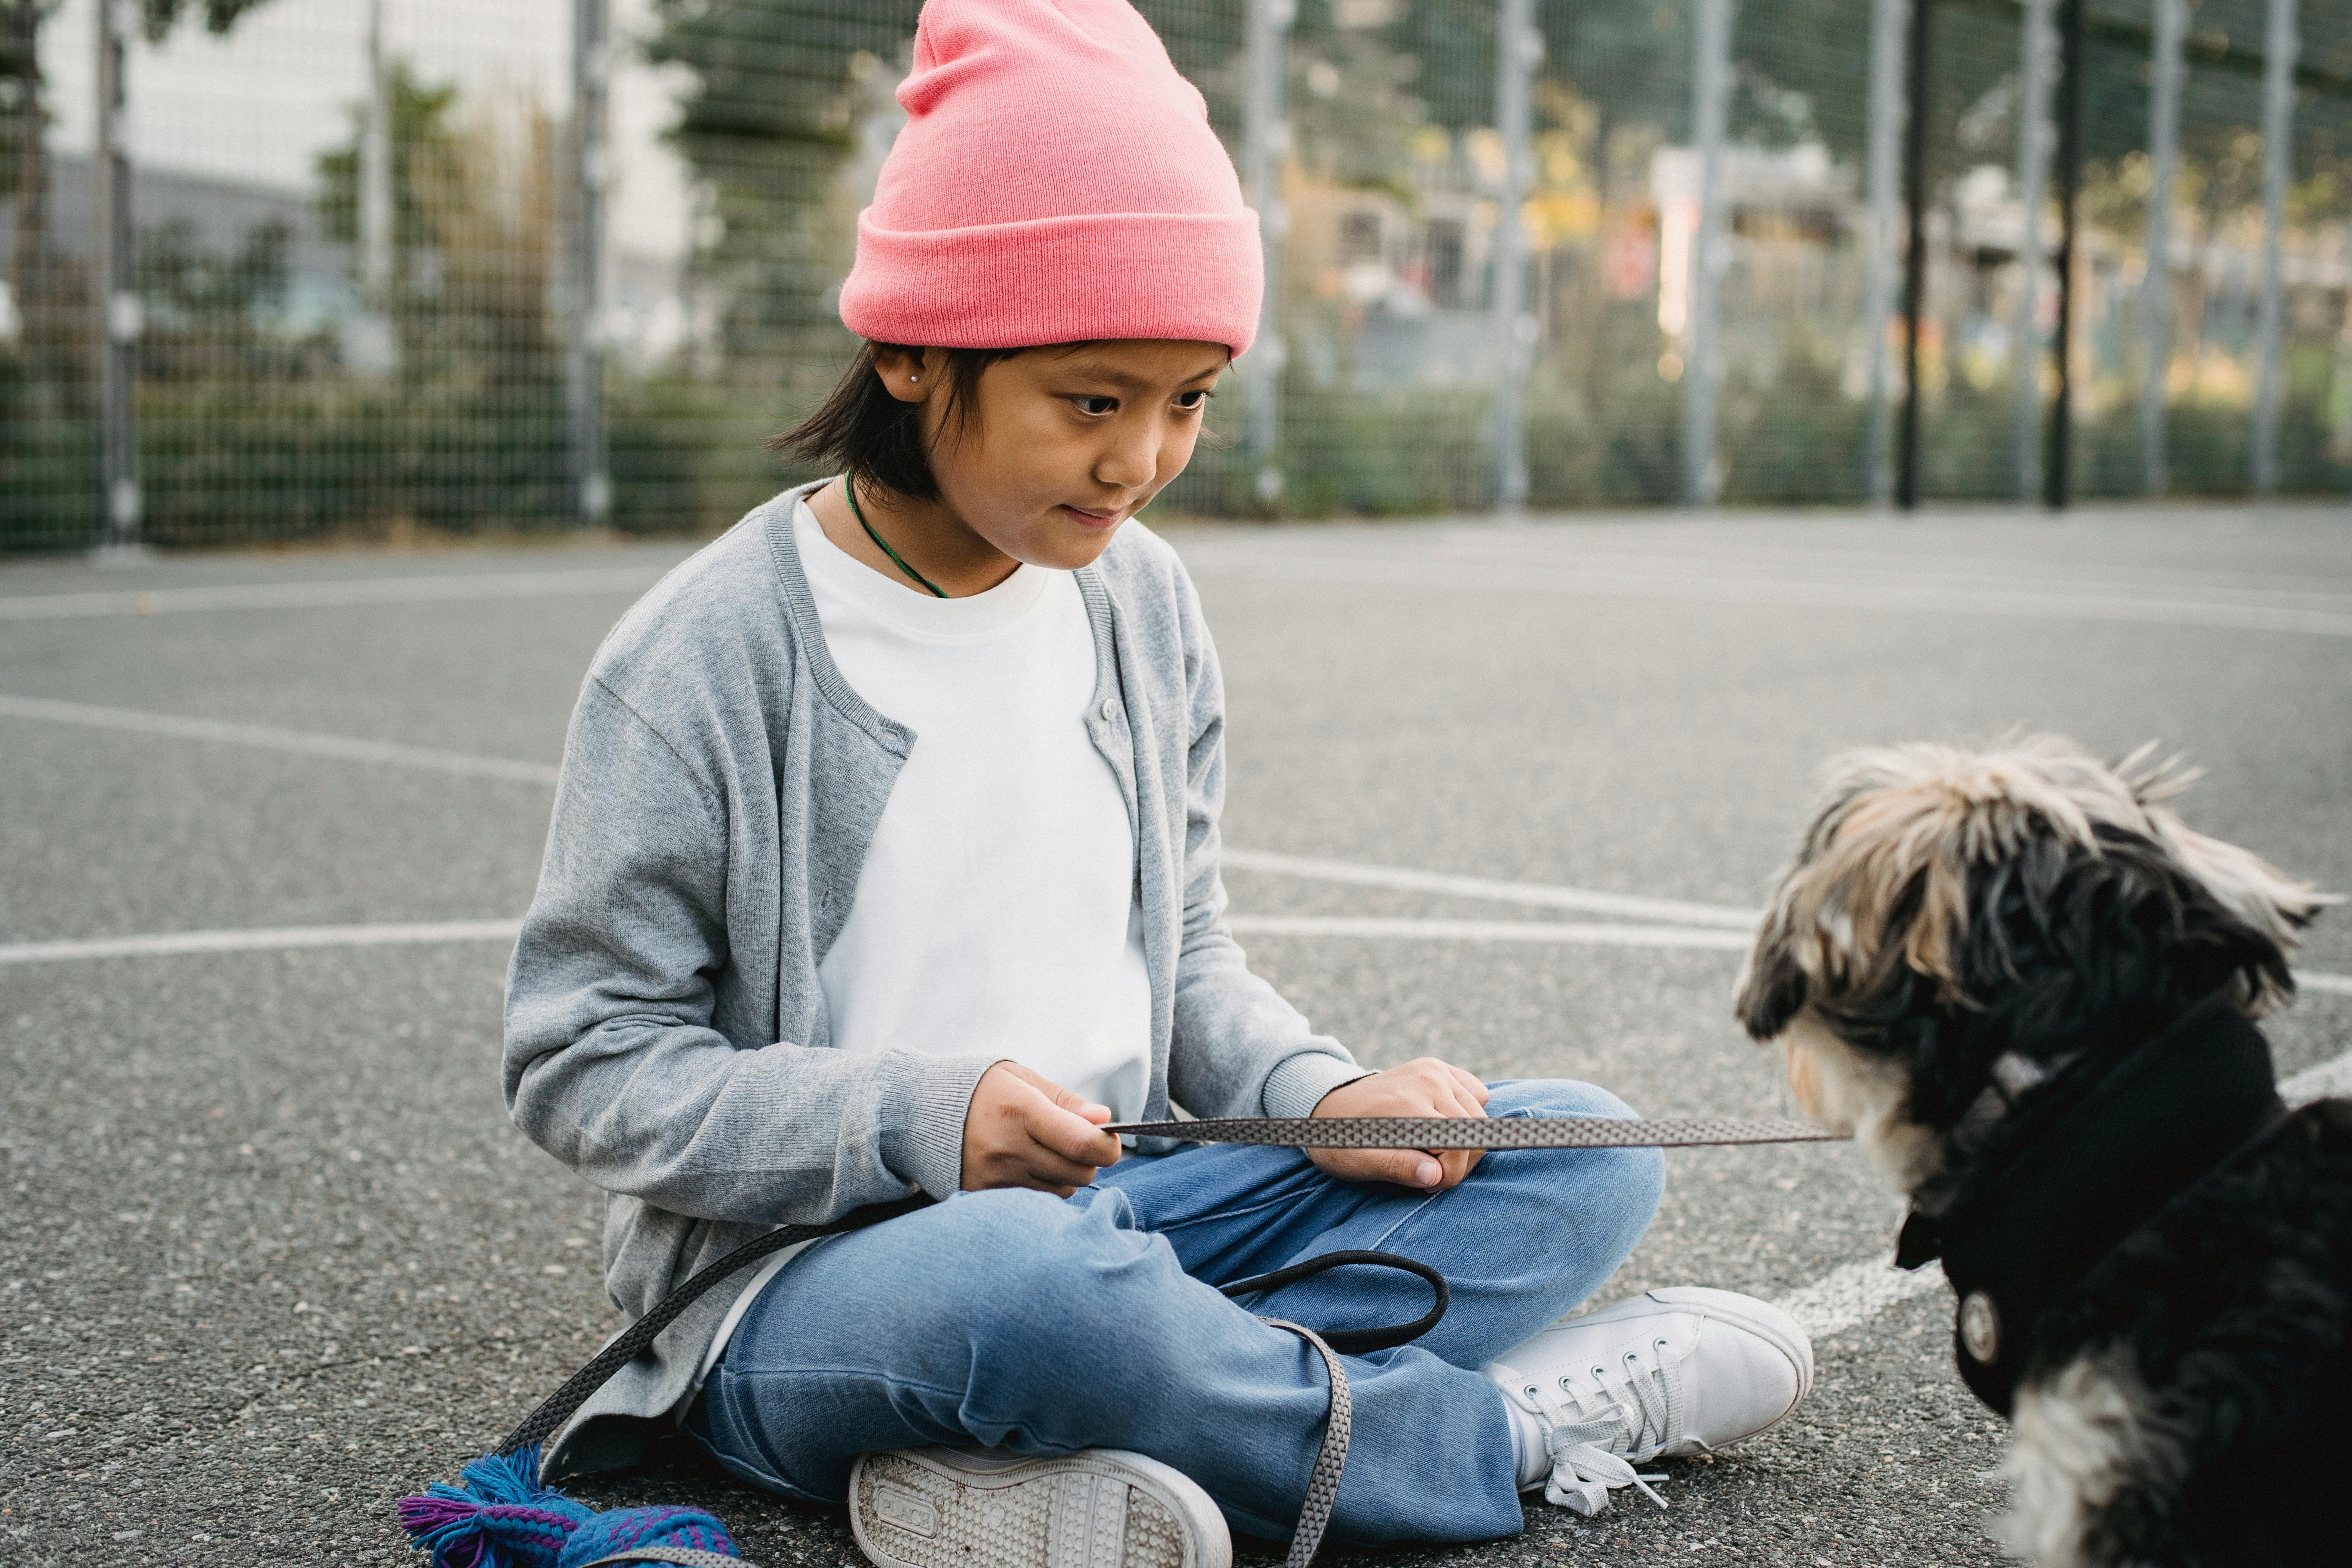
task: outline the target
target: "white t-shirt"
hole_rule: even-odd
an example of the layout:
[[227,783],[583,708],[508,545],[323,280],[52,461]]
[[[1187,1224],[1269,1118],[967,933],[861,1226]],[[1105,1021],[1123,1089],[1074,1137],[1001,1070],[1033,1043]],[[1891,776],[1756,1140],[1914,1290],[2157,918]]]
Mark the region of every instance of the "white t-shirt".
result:
[[[882,575],[834,545],[804,501],[795,509],[795,542],[830,653],[845,680],[869,705],[917,734],[876,829],[845,925],[817,969],[835,1047],[855,1051],[898,1047],[940,1053],[995,1052],[1111,1110],[1115,1121],[1140,1120],[1150,1078],[1150,992],[1135,890],[1134,836],[1118,779],[1085,724],[1097,678],[1093,628],[1073,574],[1024,564],[997,587],[973,596],[943,600]],[[715,1365],[743,1311],[791,1251],[759,1270],[726,1318],[702,1370]]]

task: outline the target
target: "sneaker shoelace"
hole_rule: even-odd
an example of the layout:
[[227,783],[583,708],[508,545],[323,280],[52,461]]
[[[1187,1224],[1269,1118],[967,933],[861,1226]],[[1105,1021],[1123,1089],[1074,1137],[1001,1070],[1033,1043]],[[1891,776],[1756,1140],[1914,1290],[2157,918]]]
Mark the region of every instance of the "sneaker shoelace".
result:
[[1541,1421],[1552,1468],[1543,1489],[1547,1500],[1591,1518],[1605,1509],[1611,1489],[1631,1485],[1663,1509],[1668,1505],[1648,1483],[1668,1479],[1662,1474],[1640,1475],[1634,1467],[1652,1458],[1681,1433],[1683,1399],[1678,1359],[1670,1356],[1668,1341],[1652,1341],[1646,1360],[1639,1349],[1622,1352],[1614,1369],[1596,1364],[1586,1379],[1565,1373],[1549,1385],[1514,1374],[1506,1392]]

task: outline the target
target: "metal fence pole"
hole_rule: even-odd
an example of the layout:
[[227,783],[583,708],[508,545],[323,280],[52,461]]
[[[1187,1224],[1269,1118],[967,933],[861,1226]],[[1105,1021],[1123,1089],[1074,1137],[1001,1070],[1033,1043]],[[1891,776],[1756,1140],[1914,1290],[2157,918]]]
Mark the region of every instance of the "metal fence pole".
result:
[[2259,353],[2253,429],[2252,476],[2257,495],[2273,495],[2280,485],[2279,409],[2281,395],[2284,287],[2283,271],[2284,201],[2291,165],[2294,71],[2298,42],[2296,0],[2269,0],[2263,96],[2263,271],[2257,321]]
[[1265,282],[1259,329],[1246,364],[1249,392],[1246,454],[1255,467],[1254,493],[1260,507],[1270,510],[1277,504],[1286,484],[1281,458],[1281,395],[1286,352],[1283,333],[1283,241],[1288,226],[1281,176],[1288,150],[1286,100],[1287,37],[1295,14],[1295,0],[1249,0],[1246,20],[1244,177],[1249,197],[1259,216]]
[[2144,275],[2139,301],[2144,343],[2140,410],[2143,487],[2148,494],[2160,494],[2169,487],[2166,425],[2173,308],[2170,276],[2172,188],[2176,179],[2179,104],[2184,69],[2182,45],[2187,15],[2187,0],[2154,0],[2155,30],[2149,139],[2151,184],[2147,203]]
[[2084,77],[2087,65],[2086,0],[2063,0],[2059,123],[2059,194],[2062,225],[2058,256],[2059,289],[2055,337],[2056,386],[2050,408],[2043,499],[2052,509],[2064,509],[2070,497],[2073,385],[2073,326],[2076,262],[2077,214],[2084,138]]
[[1893,362],[1888,332],[1895,289],[1896,229],[1899,217],[1899,156],[1906,97],[1903,81],[1905,33],[1909,13],[1908,0],[1874,0],[1871,73],[1868,90],[1867,183],[1870,232],[1865,286],[1864,324],[1869,350],[1869,409],[1866,450],[1867,493],[1872,505],[1884,507],[1893,499],[1895,481],[1891,447]]
[[2044,262],[2042,227],[2049,157],[2049,102],[2054,0],[2027,0],[2021,31],[2017,178],[2023,218],[2019,253],[2020,284],[2011,333],[2015,383],[2014,447],[2016,496],[2021,501],[2031,500],[2041,482],[2038,427],[2041,415],[2040,353],[2037,305]]
[[1502,513],[1523,511],[1528,492],[1524,392],[1538,324],[1528,308],[1528,255],[1521,211],[1533,184],[1532,78],[1544,46],[1535,24],[1535,0],[1500,0],[1496,21],[1496,121],[1505,153],[1504,173],[1493,254],[1494,278],[1493,316],[1497,358],[1497,374],[1492,430],[1496,507]]
[[1927,119],[1929,89],[1934,0],[1914,0],[1908,36],[1908,112],[1905,140],[1905,195],[1907,236],[1905,260],[1905,399],[1902,411],[1897,504],[1905,510],[1916,509],[1920,500],[1922,462],[1919,355],[1926,289]]
[[383,42],[383,0],[369,0],[366,34],[366,59],[370,87],[359,153],[359,205],[357,223],[363,300],[370,310],[386,310],[392,277],[393,217],[391,111]]
[[1685,501],[1696,506],[1712,503],[1719,489],[1716,453],[1717,393],[1723,359],[1720,339],[1720,281],[1725,260],[1722,230],[1722,150],[1730,80],[1730,40],[1733,0],[1695,0],[1696,14],[1693,121],[1700,156],[1700,195],[1690,262],[1690,299],[1682,400]]
[[566,275],[566,456],[574,521],[590,526],[603,522],[612,506],[603,416],[602,267],[607,175],[606,134],[610,0],[573,0],[572,110],[570,224]]
[[135,284],[125,70],[126,40],[140,20],[132,0],[99,0],[97,28],[97,103],[93,205],[99,395],[99,546],[101,555],[131,553],[139,550],[142,506],[137,474],[133,388],[142,312]]

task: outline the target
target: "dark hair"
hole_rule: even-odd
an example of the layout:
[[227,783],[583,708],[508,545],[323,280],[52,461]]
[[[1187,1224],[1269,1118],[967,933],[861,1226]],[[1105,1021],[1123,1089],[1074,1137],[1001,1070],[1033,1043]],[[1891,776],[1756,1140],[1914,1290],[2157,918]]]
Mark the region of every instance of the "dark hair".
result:
[[[931,444],[924,439],[920,404],[901,401],[885,387],[877,366],[880,354],[896,352],[922,359],[924,348],[867,341],[825,402],[797,426],[772,439],[772,447],[812,462],[836,465],[853,479],[913,500],[936,500],[940,492],[930,465]],[[994,349],[948,348],[944,416],[940,431],[961,434],[969,422],[982,373],[992,363],[1029,351],[1024,348]]]

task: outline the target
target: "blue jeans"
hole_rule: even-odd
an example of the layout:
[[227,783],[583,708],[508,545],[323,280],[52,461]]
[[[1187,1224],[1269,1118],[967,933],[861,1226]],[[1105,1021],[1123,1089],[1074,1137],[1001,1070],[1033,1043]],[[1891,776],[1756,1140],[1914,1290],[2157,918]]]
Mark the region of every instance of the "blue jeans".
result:
[[[1329,1178],[1296,1150],[1204,1144],[1160,1157],[1124,1159],[1067,1201],[1026,1189],[978,1192],[814,1247],[778,1273],[744,1316],[686,1425],[728,1471],[800,1500],[839,1503],[856,1455],[942,1442],[1052,1455],[1096,1446],[1138,1451],[1172,1465],[1206,1489],[1236,1531],[1277,1540],[1289,1534],[1324,1428],[1328,1388],[1322,1363],[1303,1342],[1252,1315],[1279,1316],[1321,1330],[1409,1321],[1428,1309],[1428,1286],[1396,1271],[1347,1267],[1236,1301],[1213,1288],[1328,1251],[1365,1248],[1401,1252],[1441,1269],[1453,1295],[1444,1321],[1412,1345],[1345,1359],[1354,1400],[1352,1441],[1330,1528],[1332,1539],[1357,1543],[1475,1541],[1521,1530],[1507,1405],[1478,1368],[1579,1304],[1614,1271],[1649,1225],[1663,1192],[1664,1161],[1655,1149],[1490,1152],[1459,1187],[1436,1194]],[[1632,1115],[1614,1096],[1580,1082],[1525,1081],[1494,1085],[1490,1116]]]

